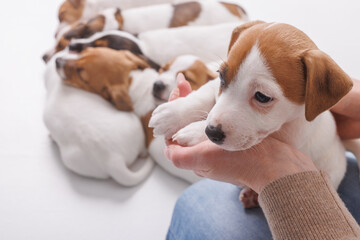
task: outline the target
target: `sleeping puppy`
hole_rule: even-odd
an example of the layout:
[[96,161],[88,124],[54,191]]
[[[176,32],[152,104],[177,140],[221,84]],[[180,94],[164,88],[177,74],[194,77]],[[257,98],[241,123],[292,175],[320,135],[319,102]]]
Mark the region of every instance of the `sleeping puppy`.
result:
[[174,5],[168,0],[132,1],[130,6],[134,9],[127,9],[129,4],[123,1],[109,0],[102,1],[66,0],[60,7],[58,16],[60,24],[57,34],[64,27],[73,23],[79,20],[86,21],[92,18],[96,15],[95,19],[100,19],[103,25],[102,27],[106,30],[105,25],[116,27],[112,29],[122,29],[131,33],[136,34],[145,31],[162,28],[183,26],[188,25],[204,25],[217,24],[223,22],[229,22],[247,18],[246,13],[242,7],[233,3],[213,1],[178,1]]
[[64,49],[69,43],[71,39],[87,38],[98,32],[114,30],[122,30],[134,34],[138,34],[146,31],[164,28],[171,28],[189,25],[193,26],[200,25],[208,25],[232,22],[247,21],[247,16],[245,11],[238,5],[224,2],[210,1],[193,1],[179,4],[165,4],[139,8],[121,11],[119,8],[111,8],[104,10],[86,22],[80,21],[70,24],[59,31],[57,35],[57,42],[55,48],[47,52],[43,57],[45,62],[55,53]]
[[[334,187],[338,187],[345,173],[346,168],[345,149],[336,131],[336,126],[332,114],[328,110],[352,89],[352,82],[348,75],[327,55],[318,49],[316,45],[301,31],[287,24],[258,22],[247,23],[234,29],[230,42],[227,60],[222,64],[219,71],[220,77],[206,84],[197,91],[190,94],[186,97],[159,106],[153,113],[149,126],[154,127],[154,135],[164,135],[166,139],[171,138],[182,145],[192,145],[201,141],[206,137],[223,149],[230,151],[236,151],[248,149],[261,142],[264,138],[271,136],[296,147],[311,156],[318,169],[326,172],[329,176]],[[254,194],[243,194],[242,199],[245,207],[251,207],[257,204]],[[204,112],[209,112],[206,121],[202,121]]]
[[[60,24],[60,28],[64,25],[73,23],[78,20],[83,19],[89,19],[100,11],[109,8],[114,7],[118,7],[122,9],[134,8],[142,6],[152,5],[156,4],[169,3],[173,0],[65,0],[60,7],[58,13],[58,17]],[[177,2],[182,2],[178,0]]]
[[[75,59],[79,57],[63,51],[57,54],[47,65],[45,75],[45,83],[47,91],[47,97],[43,116],[45,124],[49,131],[53,140],[57,143],[62,161],[67,168],[80,175],[102,179],[112,178],[121,185],[128,186],[134,186],[146,179],[153,169],[154,163],[150,157],[146,157],[145,137],[140,120],[134,113],[119,111],[108,102],[96,95],[64,84],[57,72],[55,59]],[[125,56],[122,66],[123,71],[128,72],[132,69],[143,69],[147,64],[134,56],[129,57]],[[88,65],[82,64],[83,69],[77,69],[72,73],[81,75],[86,82],[85,69],[88,70]],[[66,69],[65,73],[60,71],[63,77],[70,73]],[[130,84],[124,78],[123,83]],[[65,64],[58,60],[58,65]],[[86,85],[86,83],[79,82],[78,84]]]
[[[169,29],[163,29],[145,32],[140,34],[136,37],[124,31],[110,31],[97,33],[86,39],[72,39],[69,46],[70,51],[80,52],[87,47],[108,47],[119,50],[121,49],[130,50],[129,47],[134,49],[138,48],[141,52],[155,63],[159,65],[164,65],[176,57],[182,55],[191,54],[197,56],[207,63],[211,62],[215,62],[226,58],[226,53],[228,45],[227,42],[231,35],[232,31],[239,23],[225,23],[211,26],[201,26],[185,27]],[[53,52],[49,52],[45,58],[49,60],[52,56]]]
[[[167,73],[167,84],[174,86],[176,83],[176,73],[182,72],[193,78],[192,85],[194,89],[198,88],[204,83],[215,78],[216,74],[210,71],[200,59],[194,56],[179,56],[171,62],[172,67],[167,66],[160,75],[154,70],[150,68],[146,68],[146,65],[139,63],[140,59],[134,59],[136,56],[128,57],[132,53],[125,51],[116,51],[111,49],[101,48],[87,48],[77,58],[57,58],[57,63],[58,71],[64,82],[69,85],[76,87],[89,92],[95,93],[112,102],[118,109],[127,111],[132,110],[141,119],[146,139],[146,146],[150,154],[155,161],[166,170],[172,174],[190,182],[194,182],[200,179],[190,171],[181,170],[174,167],[163,155],[163,150],[165,146],[163,138],[157,139],[153,137],[152,129],[148,128],[148,123],[153,109],[164,101],[157,99],[153,94],[154,84],[161,79],[161,75]],[[167,99],[170,93],[163,93],[162,96]],[[194,65],[199,67],[199,69],[194,69]],[[172,81],[169,79],[172,74]],[[99,73],[100,68],[103,72]],[[117,66],[116,70],[112,69]],[[172,70],[165,70],[168,68]],[[125,106],[131,106],[131,108]]]

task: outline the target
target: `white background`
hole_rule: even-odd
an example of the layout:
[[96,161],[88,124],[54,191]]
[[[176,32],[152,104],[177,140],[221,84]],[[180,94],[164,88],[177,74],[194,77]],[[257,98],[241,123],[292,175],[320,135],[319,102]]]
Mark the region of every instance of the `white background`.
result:
[[[57,22],[57,9],[61,0],[3,0],[0,7],[0,240],[13,240],[24,239],[28,240],[87,239],[164,239],[170,219],[171,212],[177,197],[188,185],[184,182],[174,178],[157,167],[146,182],[135,188],[123,188],[112,181],[100,181],[80,177],[66,170],[61,163],[56,147],[51,141],[42,121],[42,112],[45,95],[42,76],[44,65],[41,59],[42,54],[54,44],[53,35]],[[253,19],[291,23],[301,29],[310,36],[321,49],[326,52],[351,76],[360,78],[360,2],[356,0],[333,1],[325,0],[262,0],[239,1]]]

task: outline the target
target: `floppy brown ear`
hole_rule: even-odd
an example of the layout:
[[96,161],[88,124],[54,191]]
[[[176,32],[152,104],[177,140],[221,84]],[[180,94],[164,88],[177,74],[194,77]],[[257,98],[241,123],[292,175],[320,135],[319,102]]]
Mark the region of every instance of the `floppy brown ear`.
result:
[[260,24],[265,22],[262,21],[251,21],[253,22],[248,22],[237,27],[233,30],[231,38],[228,49],[228,53],[230,51],[232,47],[239,37],[242,32],[247,29],[255,25]]
[[311,121],[317,117],[321,113],[329,109],[334,105],[351,90],[353,83],[350,77],[325,53],[319,50],[311,50],[304,53],[302,60],[305,67],[305,77],[306,81],[305,98],[305,115],[307,120]]
[[110,100],[115,106],[118,110],[123,111],[133,111],[133,108],[131,99],[128,93],[128,90],[126,86],[124,85],[112,85],[112,86],[107,87],[110,99]]

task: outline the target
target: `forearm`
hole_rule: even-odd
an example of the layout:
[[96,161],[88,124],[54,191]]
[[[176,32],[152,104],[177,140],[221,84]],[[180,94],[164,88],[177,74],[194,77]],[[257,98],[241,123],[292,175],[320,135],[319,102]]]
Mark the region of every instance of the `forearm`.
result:
[[269,184],[261,191],[259,198],[259,202],[263,210],[268,222],[273,235],[274,239],[360,239],[360,228],[343,203],[323,173],[313,171],[311,172],[304,172],[284,177]]

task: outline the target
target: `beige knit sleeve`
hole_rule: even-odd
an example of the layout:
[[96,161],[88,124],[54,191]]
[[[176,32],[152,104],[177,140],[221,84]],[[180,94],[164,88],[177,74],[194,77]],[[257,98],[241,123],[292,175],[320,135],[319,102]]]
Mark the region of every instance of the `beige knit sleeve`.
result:
[[331,185],[325,173],[312,171],[287,176],[272,182],[263,189],[259,196],[259,202],[268,221],[274,239],[289,239],[293,240],[300,239],[360,239],[360,227],[351,215],[338,195]]

